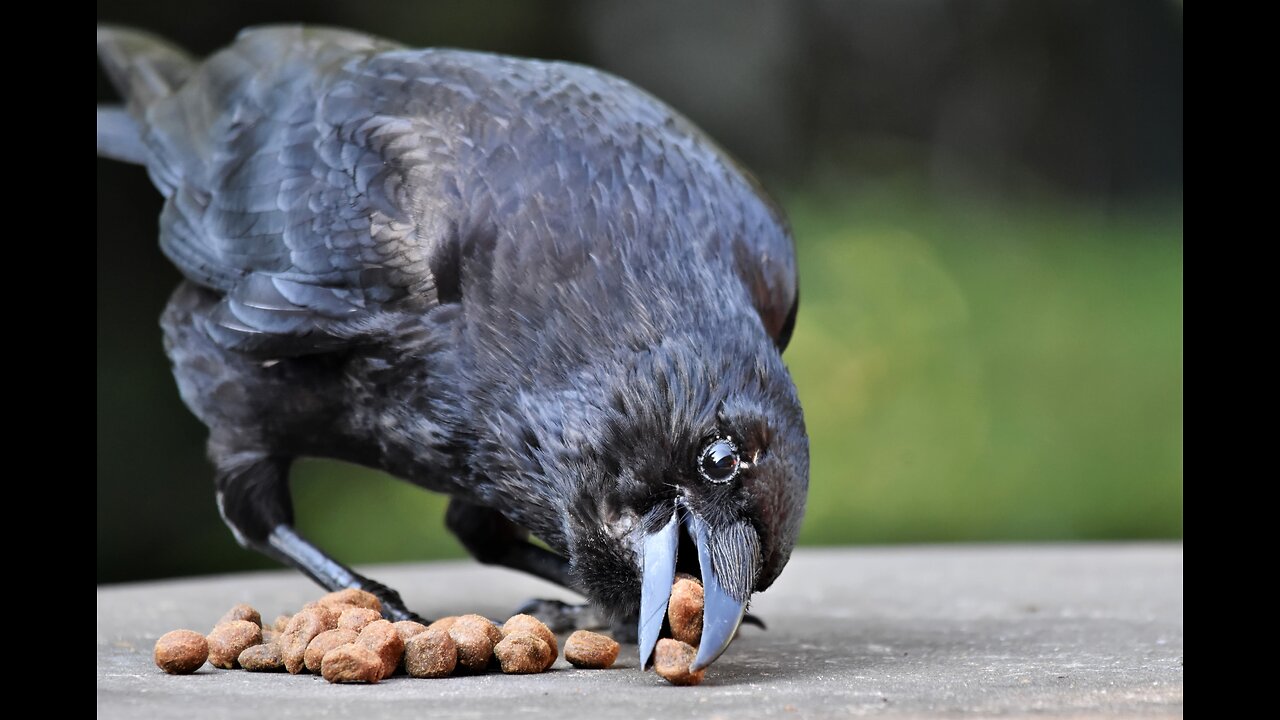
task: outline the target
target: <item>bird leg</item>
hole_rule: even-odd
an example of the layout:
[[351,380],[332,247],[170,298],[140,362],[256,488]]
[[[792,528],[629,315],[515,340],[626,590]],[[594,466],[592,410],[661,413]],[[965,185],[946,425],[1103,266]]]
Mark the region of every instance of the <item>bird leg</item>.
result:
[[482,563],[498,565],[526,572],[571,590],[577,591],[566,559],[556,553],[534,544],[527,539],[528,532],[511,522],[495,510],[455,498],[450,501],[446,514],[446,525],[476,560]]
[[636,631],[635,622],[611,623],[589,603],[574,604],[556,600],[535,598],[526,601],[515,610],[515,614],[527,614],[537,617],[553,632],[558,634],[578,630],[590,630],[609,629],[615,640],[623,642],[634,642]]
[[241,545],[253,549],[300,570],[330,592],[354,587],[372,593],[381,601],[383,615],[394,621],[407,620],[426,621],[407,609],[398,593],[382,584],[363,576],[326,554],[294,529],[292,503],[286,479],[291,459],[272,457],[254,453],[214,453],[218,469],[216,481],[219,512]]
[[[497,565],[529,573],[580,594],[565,558],[528,540],[528,532],[492,509],[455,498],[450,501],[446,515],[446,525],[475,559],[482,563]],[[533,615],[545,622],[555,633],[576,629],[596,629],[608,626],[609,622],[587,604],[572,604],[557,600],[532,599],[522,604],[515,612]]]

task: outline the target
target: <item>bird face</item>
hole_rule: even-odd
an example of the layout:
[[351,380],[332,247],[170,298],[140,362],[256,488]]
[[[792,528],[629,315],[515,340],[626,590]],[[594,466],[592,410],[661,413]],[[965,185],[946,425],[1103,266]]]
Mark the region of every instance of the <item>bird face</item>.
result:
[[613,399],[613,412],[602,426],[596,458],[586,463],[599,482],[586,483],[576,503],[570,557],[579,585],[598,606],[619,616],[637,618],[642,664],[647,667],[663,624],[675,573],[684,571],[701,578],[705,593],[703,636],[693,668],[708,666],[729,646],[753,593],[769,587],[788,560],[803,516],[808,477],[808,444],[796,391],[776,350],[764,344],[758,353],[703,354],[665,350],[645,354]]

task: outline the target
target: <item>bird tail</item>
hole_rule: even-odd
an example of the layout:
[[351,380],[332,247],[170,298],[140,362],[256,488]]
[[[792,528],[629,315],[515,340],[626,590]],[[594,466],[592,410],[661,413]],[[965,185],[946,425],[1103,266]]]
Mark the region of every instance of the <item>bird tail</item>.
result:
[[186,81],[196,67],[196,60],[184,51],[159,37],[134,29],[99,24],[97,31],[97,50],[99,58],[114,87],[120,92],[125,102],[124,106],[99,106],[97,110],[98,155],[136,163],[145,162],[146,151],[142,141],[140,120],[144,118],[148,107],[171,94]]

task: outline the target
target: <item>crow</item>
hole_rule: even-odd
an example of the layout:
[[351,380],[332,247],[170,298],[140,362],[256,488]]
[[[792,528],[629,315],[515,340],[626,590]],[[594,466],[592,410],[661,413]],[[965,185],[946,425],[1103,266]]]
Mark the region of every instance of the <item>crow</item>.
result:
[[477,560],[532,573],[584,595],[595,612],[636,629],[643,667],[649,667],[677,571],[700,576],[706,593],[704,633],[694,668],[710,665],[734,638],[752,594],[772,585],[791,555],[803,516],[808,484],[808,440],[797,392],[781,356],[795,324],[798,296],[794,243],[783,213],[749,173],[683,116],[630,83],[586,66],[448,49],[413,49],[353,31],[293,25],[250,28],[203,62],[154,35],[119,27],[98,27],[98,57],[125,104],[98,107],[98,155],[144,165],[165,200],[159,223],[159,247],[184,276],[161,316],[164,343],[183,402],[208,428],[218,510],[239,543],[297,568],[327,589],[362,588],[379,595],[389,618],[416,619],[395,591],[342,565],[296,531],[287,477],[294,458],[317,455],[369,466],[451,498],[445,523]]

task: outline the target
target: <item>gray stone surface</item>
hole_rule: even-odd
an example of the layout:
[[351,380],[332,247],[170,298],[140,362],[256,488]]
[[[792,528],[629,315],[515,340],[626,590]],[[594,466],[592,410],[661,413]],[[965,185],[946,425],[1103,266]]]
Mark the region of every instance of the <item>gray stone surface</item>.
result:
[[[678,688],[636,668],[635,646],[627,646],[616,670],[580,672],[560,659],[551,673],[531,676],[489,675],[430,680],[396,677],[375,686],[332,686],[317,677],[203,669],[193,676],[166,676],[150,661],[154,640],[168,630],[183,627],[204,631],[233,603],[249,602],[270,619],[317,596],[320,592],[298,573],[270,572],[97,588],[97,697],[99,718],[295,718],[470,717],[652,718],[1033,716],[1078,717],[1181,716],[1183,711],[1183,550],[1181,544],[1039,546],[966,546],[799,550],[774,588],[756,597],[752,611],[768,621],[769,631],[747,628],[696,688]],[[368,574],[398,588],[409,605],[431,617],[475,611],[501,618],[528,596],[574,599],[562,590],[516,573],[465,562],[363,568]]]

